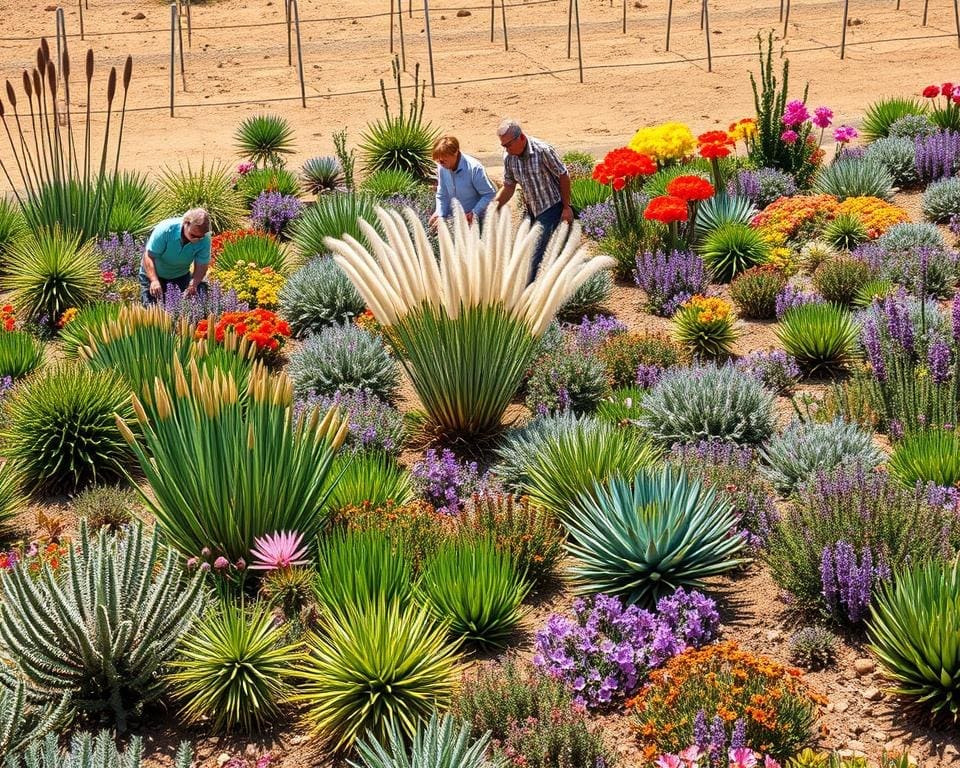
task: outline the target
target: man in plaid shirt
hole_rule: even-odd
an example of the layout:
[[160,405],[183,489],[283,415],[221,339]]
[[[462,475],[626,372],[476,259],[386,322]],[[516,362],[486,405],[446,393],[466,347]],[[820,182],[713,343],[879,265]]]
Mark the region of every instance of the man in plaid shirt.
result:
[[537,244],[529,280],[534,280],[549,240],[561,221],[572,223],[574,216],[571,206],[571,184],[568,172],[558,153],[552,146],[531,136],[525,135],[517,121],[505,118],[500,124],[497,131],[504,154],[504,174],[503,185],[495,197],[498,208],[507,203],[513,195],[518,184],[522,187],[527,216],[543,228]]

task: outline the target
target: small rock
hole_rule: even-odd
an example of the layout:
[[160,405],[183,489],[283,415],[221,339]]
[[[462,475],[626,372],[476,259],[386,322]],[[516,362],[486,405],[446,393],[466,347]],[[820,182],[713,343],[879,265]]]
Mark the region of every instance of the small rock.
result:
[[49,5],[45,7],[45,11],[55,11],[57,10],[57,6],[55,5]]
[[462,10],[458,10],[456,16],[462,18],[472,16],[471,11],[464,9],[460,9]]
[[874,716],[874,708],[870,706],[866,706],[861,709],[860,714],[864,717],[868,718]]
[[862,676],[870,674],[874,672],[876,668],[875,662],[871,659],[867,658],[859,658],[854,661],[854,669],[858,676]]
[[644,9],[648,7],[647,5],[641,2],[637,1],[635,1],[633,5],[634,8],[640,9]]
[[949,743],[944,746],[942,754],[945,762],[947,762],[960,756],[960,751],[953,743]]
[[882,699],[883,695],[881,691],[877,687],[872,686],[863,691],[863,698],[869,701],[878,701]]
[[896,741],[892,740],[884,743],[884,751],[888,753],[893,753],[899,751],[900,745]]
[[721,35],[722,33],[722,31],[718,30],[712,30],[711,33],[715,35]]
[[841,713],[845,712],[849,707],[849,703],[845,700],[839,700],[833,703],[834,711]]
[[129,15],[129,11],[124,10],[124,11],[121,12],[121,15],[125,16]]
[[222,766],[226,763],[231,759],[230,755],[227,753],[221,753],[217,758],[217,765]]
[[773,630],[769,630],[765,632],[765,639],[772,642],[778,640],[782,635],[782,631],[775,629]]
[[887,741],[888,736],[885,732],[877,730],[869,733],[869,737],[873,740],[880,743]]
[[302,735],[297,735],[290,738],[289,743],[292,745],[298,745],[307,741],[309,737],[301,734]]
[[[866,750],[866,745],[862,742],[858,740],[852,740],[847,742],[845,750],[841,750],[840,754],[844,757],[851,757],[858,755],[855,753],[865,754]],[[850,753],[844,756],[844,752]]]
[[859,26],[863,24],[863,20],[859,18],[855,18],[847,20],[847,26],[850,27]]
[[146,18],[145,14],[143,12],[139,12],[132,17],[135,20],[142,20]]

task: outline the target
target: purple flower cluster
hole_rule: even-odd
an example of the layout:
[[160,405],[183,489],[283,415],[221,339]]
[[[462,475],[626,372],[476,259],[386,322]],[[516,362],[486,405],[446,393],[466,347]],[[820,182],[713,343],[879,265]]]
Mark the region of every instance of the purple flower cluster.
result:
[[[132,281],[138,276],[145,245],[145,240],[141,238],[136,238],[129,233],[123,233],[99,240],[95,246],[95,252],[99,265],[99,270],[106,284],[113,285],[117,280]],[[105,293],[105,298],[110,301],[119,301],[121,295],[117,292],[112,290]]]
[[578,218],[584,235],[592,240],[599,241],[613,233],[617,223],[616,212],[612,200],[607,201],[584,207],[580,212]]
[[777,296],[775,302],[775,315],[777,320],[780,320],[789,310],[806,304],[815,303],[824,303],[823,297],[818,293],[811,291],[805,291],[798,287],[789,283]]
[[239,301],[233,289],[224,290],[218,281],[214,280],[207,284],[207,289],[187,298],[174,283],[168,285],[164,295],[164,308],[173,318],[175,323],[183,316],[189,324],[197,324],[200,320],[210,316],[219,317],[228,312],[249,311],[249,304]]
[[669,253],[658,250],[654,252],[645,252],[637,256],[636,269],[634,274],[636,283],[645,293],[647,298],[646,305],[648,311],[660,316],[671,317],[679,307],[694,295],[704,293],[709,283],[704,263],[700,257],[688,251],[673,251]]
[[399,453],[405,439],[405,429],[403,416],[397,409],[377,395],[367,390],[347,391],[338,390],[331,396],[319,396],[312,394],[294,404],[295,417],[317,406],[324,411],[336,406],[345,413],[348,420],[348,434],[344,445],[346,449],[359,451],[380,450],[390,453]]
[[958,259],[957,251],[943,245],[917,244],[899,247],[894,244],[886,245],[883,238],[878,241],[866,243],[860,246],[851,254],[854,258],[864,261],[879,275],[919,295],[932,296],[948,296],[953,290]]
[[697,763],[704,768],[727,768],[734,765],[733,759],[728,762],[730,752],[746,749],[746,725],[742,718],[737,717],[728,736],[725,720],[716,714],[709,723],[705,711],[701,709],[695,714],[693,729],[693,746],[696,750],[698,758]]
[[618,598],[602,595],[574,601],[574,618],[558,614],[551,615],[545,627],[537,632],[533,664],[556,679],[564,681],[573,691],[575,704],[595,708],[605,707],[636,691],[647,673],[689,647],[699,647],[715,638],[719,625],[719,618],[714,601],[698,592],[679,591],[658,601],[656,614],[634,606],[624,607]]
[[252,203],[250,219],[253,227],[259,230],[266,231],[278,236],[284,234],[288,224],[299,216],[303,209],[304,205],[296,196],[283,194],[276,191],[264,191],[259,194]]
[[0,378],[0,400],[7,395],[12,388],[14,384],[13,378],[8,375]]
[[934,384],[943,384],[947,382],[949,378],[951,362],[952,358],[950,346],[947,342],[937,335],[931,342],[928,347],[927,358],[931,379]]
[[750,169],[746,169],[737,172],[727,183],[727,191],[728,195],[745,197],[756,203],[760,195],[760,183],[758,172]]
[[864,547],[859,558],[852,544],[842,540],[823,549],[820,568],[823,598],[832,617],[856,624],[865,618],[869,609],[873,588],[880,581],[888,581],[891,576],[890,568],[881,558],[875,567],[873,555],[869,546]]
[[770,350],[768,351],[756,351],[736,360],[735,367],[742,372],[756,379],[767,388],[778,394],[790,390],[800,378],[801,373],[796,360],[783,350]]
[[916,136],[915,141],[915,166],[918,174],[922,180],[928,182],[954,176],[960,168],[960,134],[948,130],[935,133],[929,136]]
[[572,344],[587,354],[595,354],[610,336],[627,331],[627,326],[613,316],[598,315],[591,319],[586,317],[577,325],[570,326],[569,329],[572,333]]
[[796,193],[797,189],[795,180],[791,175],[777,169],[764,167],[757,170],[741,170],[728,182],[727,189],[728,194],[741,196],[749,199],[759,208],[763,208],[781,197],[790,196]]
[[635,381],[638,387],[649,389],[653,387],[659,382],[666,370],[662,366],[655,364],[649,365],[641,363],[637,369]]
[[421,496],[443,514],[457,514],[462,510],[465,500],[484,486],[484,479],[479,476],[477,462],[460,462],[453,452],[445,448],[439,455],[435,449],[427,449],[423,458],[412,467],[411,474],[415,487]]

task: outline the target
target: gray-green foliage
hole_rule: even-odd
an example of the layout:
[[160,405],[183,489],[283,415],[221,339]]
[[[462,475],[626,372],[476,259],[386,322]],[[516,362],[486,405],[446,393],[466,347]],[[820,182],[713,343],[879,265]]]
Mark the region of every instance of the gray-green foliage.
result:
[[808,422],[794,422],[784,433],[773,438],[760,452],[765,464],[761,469],[762,473],[783,496],[790,495],[799,483],[813,476],[816,472],[830,470],[842,464],[853,463],[871,467],[880,463],[884,455],[873,442],[872,433],[855,424],[837,419],[828,423]]
[[901,117],[890,124],[887,136],[890,138],[908,138],[912,140],[918,137],[928,137],[937,132],[938,128],[929,119],[926,115],[918,114],[909,114]]
[[931,221],[938,223],[947,223],[951,216],[960,213],[960,177],[944,179],[931,183],[923,194],[922,203],[922,210],[925,217]]
[[313,392],[319,395],[331,395],[338,391],[351,391],[366,390],[390,401],[399,383],[399,367],[380,338],[354,325],[326,327],[305,342],[299,350],[291,355],[288,371],[293,382],[296,395],[301,397]]
[[69,719],[70,707],[70,697],[67,693],[57,701],[37,703],[22,680],[0,680],[0,759],[24,749],[28,742],[42,738],[54,729],[61,727]]
[[866,152],[866,158],[875,161],[889,172],[895,184],[899,186],[913,184],[919,182],[919,175],[915,166],[915,144],[912,139],[905,137],[886,137],[877,140],[868,146]]
[[[8,756],[4,764],[5,768],[141,768],[143,761],[143,742],[140,736],[132,738],[124,753],[118,750],[110,733],[105,730],[94,737],[85,732],[75,734],[67,751],[61,752],[56,734],[47,734],[42,741],[34,741],[21,756]],[[188,742],[182,742],[174,759],[173,768],[192,768],[192,750]]]
[[846,158],[835,162],[817,174],[813,187],[815,192],[833,195],[841,200],[851,197],[869,196],[889,200],[892,194],[893,178],[887,169],[875,160],[863,158]]
[[109,536],[102,530],[94,540],[89,539],[85,522],[81,521],[79,537],[70,545],[68,558],[57,573],[48,568],[37,579],[21,568],[0,573],[0,585],[4,598],[0,606],[0,643],[3,657],[40,697],[53,701],[67,692],[72,696],[72,708],[81,712],[109,716],[121,732],[125,730],[130,716],[163,693],[159,673],[163,664],[173,656],[177,644],[202,609],[205,600],[199,576],[190,579],[184,571],[174,550],[162,550],[157,532],[147,538],[141,525],[129,528],[123,535]]
[[877,245],[883,247],[887,251],[906,251],[918,249],[922,247],[935,248],[945,248],[947,244],[941,232],[935,225],[925,222],[907,222],[894,225],[877,240]]
[[592,276],[578,288],[574,292],[559,309],[557,314],[559,318],[573,322],[578,321],[585,316],[598,311],[611,296],[614,284],[612,274],[607,270],[602,270]]
[[643,400],[640,424],[653,438],[665,445],[677,442],[694,442],[713,439],[727,440],[741,444],[760,444],[773,433],[775,423],[773,408],[774,396],[755,379],[738,371],[731,365],[706,365],[667,372]]
[[390,727],[384,745],[371,736],[357,744],[357,752],[361,762],[350,761],[351,768],[502,768],[503,764],[500,760],[488,760],[486,756],[490,742],[489,732],[475,740],[471,739],[471,726],[456,719],[448,714],[439,719],[435,711],[427,724],[418,728],[410,744],[395,724]]
[[319,332],[322,328],[338,323],[348,322],[363,311],[365,305],[352,283],[332,258],[325,256],[312,261],[291,275],[279,293],[279,307],[281,316],[288,322],[294,335],[300,336]]
[[757,210],[752,200],[744,196],[732,195],[716,195],[699,203],[695,225],[697,240],[705,237],[726,224],[749,224]]

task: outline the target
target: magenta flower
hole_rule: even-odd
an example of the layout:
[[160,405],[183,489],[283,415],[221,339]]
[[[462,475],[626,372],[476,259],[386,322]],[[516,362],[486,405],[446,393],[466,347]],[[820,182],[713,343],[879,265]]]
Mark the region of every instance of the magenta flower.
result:
[[829,127],[832,123],[833,113],[831,109],[825,106],[819,106],[814,111],[814,116],[812,120],[813,124],[822,129]]
[[655,762],[656,768],[680,768],[681,764],[681,760],[679,756],[672,754],[662,754]]
[[805,103],[799,100],[794,100],[787,103],[782,120],[785,125],[789,127],[794,127],[810,119],[810,115]]
[[199,561],[197,557],[191,557],[187,559],[186,564],[187,568],[191,570],[197,567]]
[[698,746],[694,744],[682,750],[678,756],[688,768],[692,768],[698,765],[699,760],[702,755],[701,751]]
[[858,132],[854,127],[843,125],[834,130],[834,138],[837,143],[847,143],[858,136]]
[[223,570],[229,567],[230,564],[226,557],[220,555],[214,562],[214,568],[218,570]]
[[781,768],[780,763],[776,760],[768,755],[764,759],[764,768]]
[[728,753],[730,762],[729,764],[730,768],[755,768],[757,761],[756,756],[752,749],[744,747],[733,749],[732,747]]
[[307,547],[301,547],[303,535],[295,532],[282,531],[255,539],[255,547],[250,551],[256,561],[248,567],[252,570],[263,570],[268,571],[295,566],[301,566],[309,563],[306,559]]
[[238,175],[244,176],[256,167],[254,163],[249,161],[243,161],[238,164],[236,171]]
[[788,144],[792,144],[796,142],[798,138],[797,132],[791,129],[789,129],[784,131],[781,135],[781,140]]

